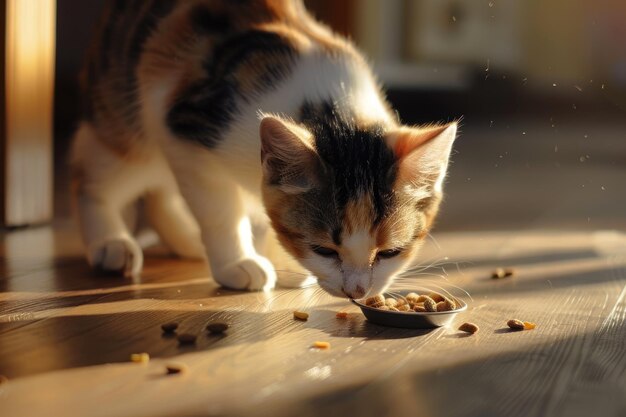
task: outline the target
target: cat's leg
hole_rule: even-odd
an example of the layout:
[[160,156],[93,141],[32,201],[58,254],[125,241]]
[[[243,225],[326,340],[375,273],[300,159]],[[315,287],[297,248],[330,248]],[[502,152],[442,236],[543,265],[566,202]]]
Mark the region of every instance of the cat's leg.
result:
[[272,263],[266,258],[258,254],[254,247],[251,226],[242,192],[239,187],[220,166],[210,156],[207,151],[188,144],[178,142],[173,146],[166,147],[166,153],[178,182],[180,190],[199,226],[201,238],[210,265],[213,278],[223,286],[235,289],[262,290],[275,287],[276,275]]
[[82,238],[86,249],[88,262],[95,269],[122,274],[126,276],[136,276],[140,273],[143,262],[142,250],[133,237],[124,219],[124,213],[130,204],[134,202],[141,193],[144,187],[141,167],[137,167],[122,158],[99,142],[93,129],[88,123],[83,123],[75,134],[72,152],[72,196],[74,208],[77,214]]
[[146,212],[151,225],[158,234],[164,244],[173,252],[180,257],[196,259],[203,259],[205,255],[201,240],[199,227],[179,191],[172,174],[163,159],[162,164],[167,175],[164,174],[159,186],[149,191],[146,195]]

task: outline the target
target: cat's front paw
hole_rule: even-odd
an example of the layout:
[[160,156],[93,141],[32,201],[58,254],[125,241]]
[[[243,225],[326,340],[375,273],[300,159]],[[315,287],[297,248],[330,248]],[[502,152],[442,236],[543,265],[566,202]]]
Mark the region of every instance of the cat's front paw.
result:
[[128,277],[138,276],[141,271],[143,263],[143,255],[142,250],[136,242],[128,237],[120,237],[118,238],[113,238],[91,244],[88,249],[88,260],[90,264],[94,269],[108,273],[113,273]]
[[234,289],[256,291],[274,288],[276,281],[276,274],[272,263],[267,259],[261,256],[257,256],[253,258],[245,258],[227,265],[214,271],[214,279],[220,284],[226,287]]

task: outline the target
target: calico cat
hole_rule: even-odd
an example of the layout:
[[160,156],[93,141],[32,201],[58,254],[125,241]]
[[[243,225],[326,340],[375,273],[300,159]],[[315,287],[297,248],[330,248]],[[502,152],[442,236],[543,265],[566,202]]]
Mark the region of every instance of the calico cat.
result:
[[89,263],[95,268],[136,276],[142,271],[143,255],[123,214],[126,208],[142,198],[148,219],[164,243],[181,257],[207,258],[214,280],[229,288],[255,290],[274,287],[277,277],[280,285],[299,286],[309,270],[328,293],[357,299],[383,291],[410,262],[430,229],[437,213],[450,152],[457,130],[456,124],[410,127],[399,124],[367,64],[352,44],[313,19],[298,0],[114,0],[108,3],[82,75],[84,115],[74,138],[72,158],[74,199]]

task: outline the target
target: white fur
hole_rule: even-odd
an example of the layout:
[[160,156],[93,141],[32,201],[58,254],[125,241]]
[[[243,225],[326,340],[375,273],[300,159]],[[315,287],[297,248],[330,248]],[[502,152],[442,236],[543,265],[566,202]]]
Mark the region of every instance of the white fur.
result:
[[384,292],[391,283],[396,273],[404,268],[409,261],[401,258],[378,259],[370,265],[369,262],[372,252],[376,247],[375,241],[368,230],[358,230],[351,234],[343,235],[342,240],[341,251],[339,259],[331,259],[314,254],[302,260],[303,264],[318,276],[320,285],[330,293],[339,296],[347,296],[354,299],[359,299]]
[[423,145],[416,151],[417,154],[414,162],[420,171],[424,173],[435,173],[436,179],[433,188],[436,193],[442,193],[443,186],[443,182],[445,178],[452,146],[456,137],[457,129],[457,123],[452,123],[444,130],[440,134]]
[[196,224],[189,216],[184,202],[180,200],[177,185],[159,149],[153,148],[144,150],[142,157],[130,162],[120,157],[107,148],[96,138],[95,133],[89,124],[83,123],[79,128],[74,139],[72,153],[72,165],[83,173],[80,177],[80,183],[73,197],[76,211],[78,212],[82,236],[86,246],[88,260],[92,266],[108,270],[121,270],[126,276],[137,276],[141,270],[143,258],[141,249],[133,237],[132,232],[123,215],[124,209],[135,203],[140,196],[146,196],[146,202],[155,225],[163,240],[168,243],[173,251],[184,256],[202,257],[202,252],[197,242],[198,231]]

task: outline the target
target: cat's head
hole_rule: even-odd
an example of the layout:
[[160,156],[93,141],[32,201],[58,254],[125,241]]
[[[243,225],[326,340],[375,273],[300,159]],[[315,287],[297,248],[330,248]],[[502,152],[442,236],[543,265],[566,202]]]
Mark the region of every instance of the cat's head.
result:
[[302,265],[318,277],[319,284],[330,294],[358,299],[384,291],[396,275],[404,270],[414,257],[431,227],[437,213],[452,144],[456,135],[456,124],[418,128],[401,126],[388,128],[378,125],[359,127],[354,122],[335,115],[335,117],[298,123],[275,116],[265,116],[261,122],[260,133],[262,146],[263,196],[266,209],[280,242]]

